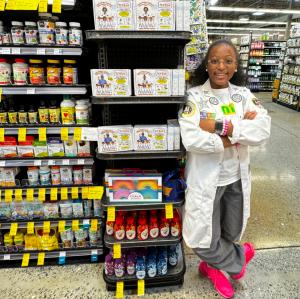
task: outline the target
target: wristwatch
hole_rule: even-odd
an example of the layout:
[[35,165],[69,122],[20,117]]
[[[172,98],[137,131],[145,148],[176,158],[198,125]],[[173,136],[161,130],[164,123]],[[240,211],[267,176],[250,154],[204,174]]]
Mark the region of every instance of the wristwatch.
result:
[[215,133],[219,135],[221,135],[221,132],[222,134],[224,123],[223,125],[223,120],[216,120],[215,123]]

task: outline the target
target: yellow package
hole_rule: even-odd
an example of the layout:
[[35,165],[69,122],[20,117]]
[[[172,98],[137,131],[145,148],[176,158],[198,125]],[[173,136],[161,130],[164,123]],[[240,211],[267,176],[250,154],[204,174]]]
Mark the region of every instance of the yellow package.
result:
[[26,234],[24,238],[25,244],[25,250],[38,250],[38,240],[36,235],[30,234],[32,235]]

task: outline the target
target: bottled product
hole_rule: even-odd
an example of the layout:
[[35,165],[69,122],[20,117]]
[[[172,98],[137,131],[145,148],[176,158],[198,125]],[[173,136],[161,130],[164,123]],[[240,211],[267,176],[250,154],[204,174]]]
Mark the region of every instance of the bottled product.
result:
[[50,168],[47,166],[41,166],[39,170],[40,178],[41,185],[50,185]]
[[133,255],[128,255],[127,258],[126,264],[127,274],[130,275],[134,275],[135,273],[135,259]]
[[112,236],[114,233],[114,222],[112,221],[107,221],[106,224],[106,234],[110,236]]
[[61,123],[60,122],[60,109],[58,105],[56,100],[52,100],[50,101],[49,112],[49,117],[50,123],[55,124]]
[[74,102],[67,97],[65,96],[63,101],[61,102],[60,107],[61,105],[61,110],[62,124],[70,125],[75,123],[74,118],[75,110],[75,106]]
[[14,45],[22,45],[25,43],[24,36],[24,27],[23,22],[13,21],[11,23],[12,27],[11,28],[12,41]]
[[11,83],[11,66],[7,61],[5,58],[0,58],[0,85],[7,85]]
[[181,232],[181,226],[180,217],[177,211],[175,209],[174,214],[174,216],[172,220],[171,221],[171,234],[173,237],[177,237],[180,236]]
[[64,60],[63,73],[63,83],[66,84],[74,85],[78,83],[78,76],[76,64],[76,60]]
[[55,25],[51,17],[52,15],[48,13],[41,13],[40,15],[40,19],[38,22],[38,27],[40,44],[52,45],[55,44],[55,40],[54,31]]
[[0,102],[0,124],[6,124],[8,120],[7,117],[7,113],[2,102]]
[[28,71],[28,65],[26,64],[24,59],[17,58],[16,60],[15,58],[15,64],[14,62],[12,66],[13,70],[13,80],[15,85],[25,85],[29,82],[27,81]]
[[114,275],[114,260],[111,254],[108,254],[105,258],[105,263],[104,267],[105,269],[105,273],[107,276],[111,276]]
[[39,122],[42,123],[49,123],[49,111],[44,100],[41,100],[40,103],[38,110],[39,116]]
[[18,122],[21,124],[27,124],[28,122],[28,115],[26,110],[25,112],[25,108],[24,105],[20,105],[19,107],[18,116]]
[[69,45],[77,46],[81,46],[82,44],[82,32],[80,23],[74,22],[70,22],[69,25]]
[[125,229],[123,219],[123,217],[117,215],[114,227],[114,236],[116,240],[123,240],[125,236]]
[[35,105],[30,105],[28,112],[28,119],[30,124],[37,124],[38,122],[38,113],[35,107],[33,106]]
[[151,238],[157,238],[159,235],[159,233],[158,220],[156,215],[152,215],[150,216],[149,229],[149,234]]
[[36,22],[26,21],[25,24],[25,36],[26,44],[30,45],[34,45],[38,44],[38,33],[37,26]]
[[55,25],[55,34],[56,44],[59,45],[68,45],[68,34],[67,23],[63,22],[56,22]]
[[59,65],[59,60],[48,59],[47,62],[48,63],[47,70],[47,83],[50,84],[56,85],[61,83],[60,74],[61,76],[61,69]]
[[79,185],[83,183],[83,171],[81,166],[74,166],[73,169],[73,175],[74,183],[75,185]]
[[39,183],[39,172],[38,167],[28,167],[27,173],[29,185],[32,186],[37,186]]
[[139,216],[138,223],[137,232],[138,236],[138,240],[147,240],[148,238],[148,226],[146,217],[143,215],[141,216]]
[[144,279],[146,275],[146,267],[144,257],[139,257],[141,256],[137,257],[136,266],[136,277],[139,279]]
[[42,60],[34,59],[30,59],[29,62],[30,63],[29,68],[29,75],[30,83],[34,85],[35,85],[45,84],[44,69],[42,65]]
[[126,232],[126,238],[130,240],[132,240],[136,238],[136,231],[135,220],[133,216],[129,216],[127,217]]
[[154,255],[149,255],[147,258],[147,266],[146,264],[147,270],[147,275],[151,278],[155,277],[157,274],[157,273],[156,256]]
[[123,259],[119,258],[121,259],[115,259],[114,268],[115,276],[119,278],[123,277],[125,274],[125,266],[123,260]]
[[52,166],[51,169],[51,177],[52,185],[60,185],[61,183],[60,167],[58,166]]
[[165,217],[161,217],[160,228],[160,233],[161,237],[165,237],[169,236],[170,230],[169,222]]
[[14,106],[12,105],[11,104],[8,112],[8,116],[9,122],[11,124],[17,124],[17,112],[15,110]]
[[176,245],[175,245],[168,247],[168,261],[169,265],[173,267],[177,265],[178,261],[178,257],[177,252]]
[[75,111],[76,117],[76,123],[79,124],[89,124],[89,108],[85,101],[79,100],[80,101],[76,101]]

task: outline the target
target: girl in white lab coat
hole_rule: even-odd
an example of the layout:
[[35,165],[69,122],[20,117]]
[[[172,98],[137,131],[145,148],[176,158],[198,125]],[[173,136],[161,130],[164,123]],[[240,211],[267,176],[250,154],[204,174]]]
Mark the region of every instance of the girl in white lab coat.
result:
[[203,260],[199,265],[199,272],[211,280],[218,293],[225,298],[231,298],[235,294],[229,279],[239,279],[244,276],[247,265],[254,256],[254,246],[250,243],[238,244],[246,226],[250,208],[251,178],[249,160],[248,147],[261,145],[269,138],[271,120],[266,111],[252,93],[244,86],[243,75],[239,62],[239,56],[233,44],[225,40],[220,40],[210,45],[206,56],[202,64],[196,72],[196,79],[198,86],[191,88],[188,92],[188,98],[186,103],[179,113],[182,140],[187,152],[186,178],[187,182],[186,200],[183,221],[183,234],[186,244]]

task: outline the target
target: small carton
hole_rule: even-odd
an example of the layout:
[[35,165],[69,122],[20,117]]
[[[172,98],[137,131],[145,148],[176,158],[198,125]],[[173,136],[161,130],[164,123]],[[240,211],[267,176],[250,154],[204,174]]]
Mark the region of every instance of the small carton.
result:
[[47,141],[48,151],[49,157],[63,157],[64,155],[64,146],[62,142],[59,137],[49,137]]
[[35,140],[33,144],[34,148],[34,156],[37,157],[47,157],[48,155],[48,151],[47,142],[45,141],[41,141]]
[[90,143],[89,141],[78,141],[77,144],[77,155],[80,157],[87,157],[91,156]]
[[176,69],[172,70],[172,95],[180,96],[184,96],[185,94],[185,70],[183,69]]
[[135,69],[134,72],[134,85],[135,95],[138,96],[154,96],[155,94],[155,70],[143,69]]
[[174,31],[175,29],[175,2],[171,0],[167,1],[159,1],[158,6],[158,30],[165,30]]
[[95,27],[96,30],[116,30],[117,25],[116,6],[116,0],[93,0],[94,19]]
[[136,11],[136,20],[135,22],[136,26],[136,30],[147,31],[152,31],[157,30],[158,26],[157,14],[158,12],[158,1],[156,0],[136,0],[135,3],[136,7],[135,7],[134,11]]
[[125,0],[119,0],[117,3],[117,13],[116,11],[117,17],[117,30],[134,30],[134,16],[133,5],[133,1]]
[[174,96],[178,96],[179,94],[179,77],[176,69],[172,70],[172,95]]
[[170,125],[168,120],[168,143],[167,141],[168,146],[168,150],[174,150],[174,138],[175,134],[173,125],[171,123]]
[[184,29],[184,1],[182,0],[176,0],[176,30],[179,31],[183,31]]
[[64,144],[65,156],[70,157],[76,157],[77,155],[77,148],[76,141],[74,139],[70,138],[68,141],[64,141]]
[[[177,119],[172,119],[168,120],[168,129],[169,127],[173,128],[173,150],[180,150],[180,129],[179,124]],[[168,150],[170,150],[169,147]],[[168,137],[169,139],[169,136]]]
[[183,31],[190,31],[190,23],[191,25],[190,18],[191,20],[190,13],[191,9],[190,0],[187,0],[182,3],[184,3],[183,8]]
[[172,71],[167,69],[158,70],[160,69],[156,70],[155,71],[155,95],[158,96],[170,96],[171,94],[171,89],[172,75]]

